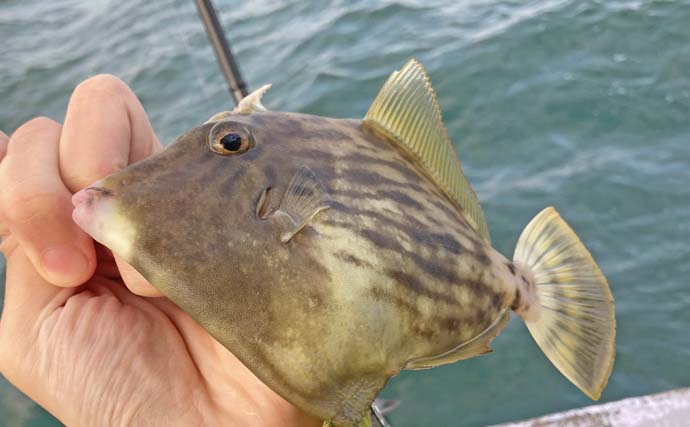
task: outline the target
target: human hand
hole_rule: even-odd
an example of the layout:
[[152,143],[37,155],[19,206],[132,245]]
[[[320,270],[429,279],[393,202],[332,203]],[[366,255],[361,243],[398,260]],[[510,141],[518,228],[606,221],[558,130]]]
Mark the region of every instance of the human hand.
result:
[[7,260],[5,301],[0,324],[0,371],[8,380],[67,425],[128,425],[321,426],[321,421],[302,413],[267,387],[185,313],[164,298],[133,269],[90,238],[71,221],[71,194],[87,185],[161,148],[139,101],[124,83],[111,76],[98,76],[81,83],[72,95],[63,126],[47,118],[34,119],[20,127],[10,138],[0,132],[0,236],[4,237],[0,247]]

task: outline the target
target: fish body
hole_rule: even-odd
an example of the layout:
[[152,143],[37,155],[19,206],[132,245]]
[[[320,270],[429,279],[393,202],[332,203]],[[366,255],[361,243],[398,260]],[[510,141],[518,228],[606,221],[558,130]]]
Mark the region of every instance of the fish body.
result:
[[[389,378],[403,369],[422,369],[490,352],[488,344],[506,325],[510,309],[538,325],[543,304],[538,303],[539,260],[510,261],[491,247],[477,199],[450,163],[439,162],[440,155],[424,153],[401,139],[418,137],[371,114],[362,120],[328,118],[303,114],[264,111],[257,95],[230,113],[223,113],[187,133],[162,152],[100,181],[75,212],[75,219],[98,240],[118,253],[233,353],[266,384],[299,407],[337,426],[355,426]],[[549,270],[547,281],[567,280],[576,272],[571,265],[563,277]],[[610,350],[598,363],[613,363]],[[553,345],[553,335],[545,334],[544,345]],[[428,110],[407,109],[420,118]],[[533,239],[552,237],[535,232]],[[602,285],[597,275],[592,286]],[[596,387],[603,387],[599,373]]]

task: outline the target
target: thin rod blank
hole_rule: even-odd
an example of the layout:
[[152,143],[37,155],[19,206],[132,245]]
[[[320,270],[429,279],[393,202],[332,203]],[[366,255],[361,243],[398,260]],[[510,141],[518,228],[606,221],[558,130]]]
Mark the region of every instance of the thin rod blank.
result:
[[223,74],[228,84],[229,90],[237,106],[241,99],[248,94],[247,88],[223,31],[218,20],[215,10],[210,0],[195,0],[199,15],[204,25],[207,34],[212,45]]

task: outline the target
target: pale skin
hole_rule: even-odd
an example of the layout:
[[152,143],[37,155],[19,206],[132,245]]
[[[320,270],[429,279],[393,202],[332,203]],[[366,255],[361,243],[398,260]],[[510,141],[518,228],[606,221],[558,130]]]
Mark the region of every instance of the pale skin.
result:
[[323,422],[302,412],[269,389],[187,315],[162,296],[133,269],[90,238],[72,220],[71,194],[105,176],[162,148],[139,101],[126,85],[113,76],[101,75],[79,84],[71,98],[63,125],[46,118],[32,119],[9,136],[0,131],[0,248],[7,260],[6,294],[0,325],[0,374],[68,426],[197,425],[318,427]]

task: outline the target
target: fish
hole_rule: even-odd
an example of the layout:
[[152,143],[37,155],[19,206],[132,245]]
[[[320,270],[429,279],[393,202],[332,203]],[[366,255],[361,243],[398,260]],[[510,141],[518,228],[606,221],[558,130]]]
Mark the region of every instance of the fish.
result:
[[530,221],[518,239],[512,260],[493,249],[486,218],[451,142],[428,73],[418,61],[411,60],[389,76],[363,119],[338,119],[298,113],[269,111],[260,103],[268,84],[243,99],[234,110],[222,112],[180,136],[163,151],[98,181],[75,195],[74,220],[90,235],[136,268],[150,283],[192,317],[274,391],[299,408],[324,420],[324,426],[357,427],[388,380],[403,370],[422,370],[490,353],[489,343],[504,329],[513,313],[523,320],[535,341],[555,367],[590,398],[598,399],[608,381],[614,361],[616,325],[613,298],[606,278],[578,236],[553,207],[545,208]]

